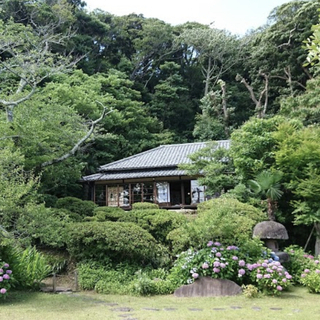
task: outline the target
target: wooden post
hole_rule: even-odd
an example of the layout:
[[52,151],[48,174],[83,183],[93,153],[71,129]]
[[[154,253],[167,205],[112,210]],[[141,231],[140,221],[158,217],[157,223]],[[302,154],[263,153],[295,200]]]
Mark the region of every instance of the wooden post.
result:
[[56,275],[57,274],[53,273],[53,293],[56,293]]
[[78,282],[78,273],[76,269],[74,273],[75,277],[75,291],[79,291]]

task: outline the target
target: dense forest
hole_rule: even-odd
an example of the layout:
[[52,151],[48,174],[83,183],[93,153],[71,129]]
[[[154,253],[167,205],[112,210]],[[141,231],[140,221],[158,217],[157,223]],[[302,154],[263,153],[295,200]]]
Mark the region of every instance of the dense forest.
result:
[[[155,18],[146,18],[142,15],[116,16],[100,10],[88,12],[85,2],[77,0],[1,0],[0,12],[0,168],[1,172],[0,203],[1,224],[10,229],[25,220],[21,229],[38,214],[45,216],[43,202],[47,207],[58,198],[69,196],[83,197],[80,176],[94,173],[98,166],[163,144],[232,139],[233,143],[232,158],[234,162],[227,168],[211,163],[205,183],[214,190],[240,188],[264,170],[277,170],[282,172],[283,199],[288,203],[294,203],[295,210],[302,215],[316,207],[316,201],[313,196],[306,209],[306,188],[312,183],[320,188],[316,154],[318,145],[313,145],[313,138],[318,136],[319,111],[318,84],[319,0],[292,1],[275,8],[264,25],[240,37],[227,32],[194,22],[173,26]],[[232,177],[217,179],[228,170],[236,173]],[[290,210],[283,208],[282,221],[286,220]],[[309,153],[308,159],[302,159],[301,154]],[[299,142],[308,150],[298,149]]]

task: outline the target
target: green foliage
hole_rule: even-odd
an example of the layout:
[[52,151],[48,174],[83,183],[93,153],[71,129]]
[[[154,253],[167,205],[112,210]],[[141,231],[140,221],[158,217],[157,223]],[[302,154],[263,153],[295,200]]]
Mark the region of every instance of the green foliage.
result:
[[14,242],[10,242],[6,247],[3,253],[7,257],[6,260],[10,261],[10,265],[15,276],[14,279],[14,286],[24,289],[38,289],[42,280],[48,276],[52,270],[50,266],[48,265],[45,257],[41,253],[37,251],[35,247],[29,247],[25,249],[22,248]]
[[198,180],[200,185],[206,185],[206,193],[209,195],[220,194],[223,190],[225,191],[234,187],[238,182],[238,178],[232,174],[235,170],[232,158],[230,156],[229,150],[222,148],[217,148],[217,142],[212,142],[207,144],[207,146],[201,149],[190,156],[191,164],[183,164],[179,166],[182,169],[187,171],[190,176],[199,176]]
[[124,294],[126,291],[126,285],[132,280],[134,275],[133,271],[128,268],[123,267],[123,266],[112,268],[110,264],[106,263],[103,267],[100,263],[87,262],[89,263],[84,263],[78,264],[77,268],[79,275],[79,283],[80,287],[84,290],[95,290],[99,293],[114,294]]
[[88,216],[92,216],[94,211],[94,209],[98,206],[92,201],[83,200],[73,197],[64,197],[66,198],[61,198],[57,200],[56,204],[56,208],[65,209],[69,210],[70,212],[75,213],[82,217]]
[[259,289],[255,286],[251,284],[247,284],[249,285],[244,285],[242,286],[243,294],[246,298],[257,298],[259,294]]
[[165,249],[157,244],[154,238],[145,230],[133,223],[125,222],[114,222],[108,221],[106,222],[95,222],[75,223],[69,224],[67,231],[67,248],[70,253],[77,261],[90,260],[102,262],[111,259],[113,263],[124,261],[138,262],[145,265],[151,262],[157,264],[166,257]]
[[277,148],[276,140],[272,133],[278,130],[277,129],[279,124],[287,122],[287,119],[278,116],[268,119],[262,119],[252,118],[248,121],[239,129],[234,131],[231,137],[231,147],[230,156],[233,158],[236,174],[240,175],[244,181],[252,178],[262,171],[270,169],[275,163],[275,158],[274,153]]
[[[181,244],[182,240],[175,236],[175,240],[179,242],[172,241],[172,246],[175,252],[177,252],[177,248],[184,250],[191,246],[197,248],[203,245],[213,238],[218,241],[232,243],[240,246],[242,244],[252,238],[252,230],[255,224],[265,219],[265,215],[259,210],[248,204],[242,203],[235,199],[228,199],[218,198],[201,203],[198,207],[198,217],[187,224],[182,230],[178,231],[187,242]],[[172,235],[169,236],[172,240]]]
[[93,221],[117,221],[128,214],[128,213],[119,207],[109,207],[105,206],[107,207],[99,207],[95,208],[93,213],[93,217],[87,217],[86,220]]
[[158,205],[153,203],[145,202],[137,202],[132,204],[132,210],[137,210],[154,209],[159,209]]
[[142,228],[146,230],[159,242],[166,245],[168,244],[167,237],[170,232],[186,223],[187,219],[183,214],[177,212],[173,212],[165,210],[160,210],[157,208],[151,207],[151,209],[145,208],[141,210],[135,209],[127,213],[120,218],[119,221],[136,223],[138,225]]
[[154,278],[149,274],[140,270],[136,275],[136,278],[130,283],[129,288],[130,292],[135,295],[146,296],[171,294],[177,287],[169,280]]

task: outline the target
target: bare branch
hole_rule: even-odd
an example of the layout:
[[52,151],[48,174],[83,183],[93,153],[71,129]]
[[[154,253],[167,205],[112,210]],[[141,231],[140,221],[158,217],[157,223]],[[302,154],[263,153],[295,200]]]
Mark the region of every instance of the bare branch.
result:
[[78,141],[71,150],[60,157],[54,159],[43,163],[41,165],[42,168],[49,166],[53,164],[61,162],[74,155],[80,148],[85,141],[90,137],[94,130],[96,125],[102,120],[106,117],[105,116],[109,114],[115,110],[111,109],[108,113],[106,108],[101,102],[97,101],[95,102],[99,103],[102,107],[103,105],[103,110],[101,116],[97,119],[91,122],[91,125],[89,130],[85,135],[85,136]]

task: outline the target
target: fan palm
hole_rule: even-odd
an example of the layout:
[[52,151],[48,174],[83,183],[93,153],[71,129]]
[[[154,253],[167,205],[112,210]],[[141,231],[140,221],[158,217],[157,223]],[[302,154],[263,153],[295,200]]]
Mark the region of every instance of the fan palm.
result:
[[266,198],[268,208],[267,211],[269,220],[274,221],[275,219],[275,213],[277,201],[281,198],[282,194],[280,181],[282,177],[282,173],[275,171],[276,172],[264,171],[257,175],[255,180],[249,180],[248,184],[251,190],[262,197]]

